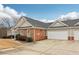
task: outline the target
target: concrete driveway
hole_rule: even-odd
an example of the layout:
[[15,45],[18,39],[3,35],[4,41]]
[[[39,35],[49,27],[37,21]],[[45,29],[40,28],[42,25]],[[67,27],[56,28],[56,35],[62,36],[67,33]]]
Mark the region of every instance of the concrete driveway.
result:
[[79,53],[79,41],[71,41],[57,40],[53,40],[47,39],[49,40],[37,41],[36,43],[32,43],[20,42],[23,44],[23,48],[16,49],[11,51],[7,51],[1,54],[17,55],[25,55],[23,54],[28,55],[78,55]]

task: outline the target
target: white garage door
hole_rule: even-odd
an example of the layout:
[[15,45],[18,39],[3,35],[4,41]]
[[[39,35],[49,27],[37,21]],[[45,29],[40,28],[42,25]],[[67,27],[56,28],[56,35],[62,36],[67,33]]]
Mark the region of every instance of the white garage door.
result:
[[74,31],[74,37],[75,39],[73,40],[79,40],[79,30],[75,30],[77,31]]
[[56,39],[63,40],[67,40],[68,38],[68,31],[48,31],[47,34],[48,35],[48,39]]

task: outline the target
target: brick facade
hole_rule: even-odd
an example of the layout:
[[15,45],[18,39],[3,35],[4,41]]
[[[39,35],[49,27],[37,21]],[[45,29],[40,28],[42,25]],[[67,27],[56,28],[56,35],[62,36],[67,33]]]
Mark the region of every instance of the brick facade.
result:
[[[37,41],[46,39],[46,30],[42,29],[20,29],[18,30],[21,35],[29,37],[27,36],[29,36],[36,40]],[[35,32],[34,33],[34,31],[35,31]],[[27,34],[27,32],[28,32],[28,33]],[[35,36],[34,37],[34,35],[35,35]]]

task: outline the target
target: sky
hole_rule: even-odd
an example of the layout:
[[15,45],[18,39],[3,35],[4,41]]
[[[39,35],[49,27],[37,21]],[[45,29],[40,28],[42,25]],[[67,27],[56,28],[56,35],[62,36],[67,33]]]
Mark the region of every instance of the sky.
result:
[[[43,20],[50,20],[48,21],[54,20],[59,17],[69,17],[67,16],[73,15],[73,17],[73,18],[78,16],[79,14],[79,4],[4,4],[3,3],[4,7],[8,7],[7,6],[15,10],[20,13],[21,12],[26,16],[36,19]],[[76,16],[75,17],[75,15],[76,15]],[[71,17],[72,17],[72,16],[71,16]]]

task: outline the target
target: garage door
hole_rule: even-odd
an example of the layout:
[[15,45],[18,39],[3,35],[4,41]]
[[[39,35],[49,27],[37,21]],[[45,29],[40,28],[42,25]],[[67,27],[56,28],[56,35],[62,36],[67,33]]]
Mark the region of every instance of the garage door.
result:
[[75,30],[77,31],[74,31],[74,40],[79,40],[79,30]]
[[56,39],[63,40],[67,40],[68,38],[68,31],[48,31],[47,34],[48,35],[48,39]]

